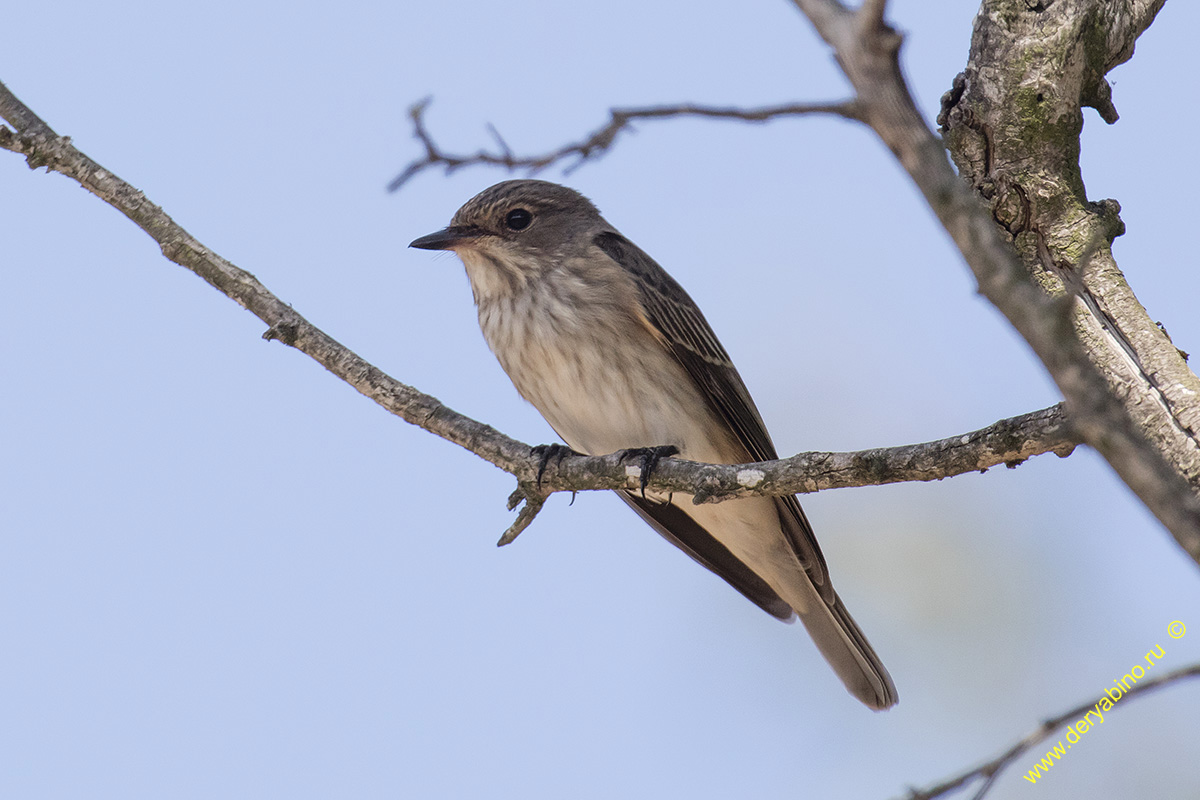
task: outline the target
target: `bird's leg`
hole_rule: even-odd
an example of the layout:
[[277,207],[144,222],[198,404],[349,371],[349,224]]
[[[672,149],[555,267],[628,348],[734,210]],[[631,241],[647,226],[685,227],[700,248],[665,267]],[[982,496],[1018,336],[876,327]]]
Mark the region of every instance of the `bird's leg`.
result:
[[563,458],[572,455],[583,455],[562,444],[554,443],[531,447],[531,455],[538,456],[539,462],[536,480],[536,485],[540,489],[544,474],[551,460],[555,462],[556,467],[560,465]]
[[646,499],[645,490],[651,474],[661,459],[676,455],[680,452],[677,446],[671,445],[631,448],[620,451],[620,460],[625,461],[635,460],[639,462],[640,472],[640,488],[643,499]]

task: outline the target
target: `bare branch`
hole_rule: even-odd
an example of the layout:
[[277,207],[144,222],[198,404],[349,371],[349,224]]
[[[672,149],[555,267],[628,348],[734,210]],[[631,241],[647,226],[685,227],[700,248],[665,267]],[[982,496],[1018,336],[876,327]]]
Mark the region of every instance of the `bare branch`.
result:
[[571,172],[587,160],[599,157],[608,151],[620,133],[632,127],[632,123],[638,120],[680,117],[696,117],[739,120],[745,122],[765,122],[780,118],[816,114],[830,114],[858,120],[856,107],[853,102],[813,104],[787,104],[754,108],[718,107],[690,104],[619,109],[610,109],[610,120],[579,141],[539,155],[516,156],[492,125],[487,127],[499,146],[499,151],[481,150],[473,154],[457,155],[444,152],[437,146],[425,125],[424,114],[431,100],[427,98],[411,106],[410,113],[414,128],[414,137],[420,141],[426,154],[409,164],[389,185],[389,191],[396,191],[420,172],[439,165],[449,173],[466,166],[477,165],[501,166],[510,170],[527,169],[534,173],[567,159],[576,159],[565,170]]
[[[981,472],[1001,464],[1013,468],[1034,455],[1051,452],[1067,457],[1078,442],[1060,405],[1004,420],[974,432],[926,443],[853,452],[807,452],[776,461],[741,465],[711,465],[671,458],[660,461],[649,483],[654,489],[694,495],[694,503],[719,502],[734,498],[765,495],[773,496],[901,482],[938,480],[971,472]],[[547,468],[542,480],[542,489],[554,491],[605,488],[637,488],[637,479],[626,474],[626,463],[616,454],[598,457],[570,456]],[[608,482],[601,486],[596,479],[606,475]]]
[[[639,477],[630,475],[620,454],[599,457],[569,456],[554,462],[539,479],[540,460],[530,446],[451,409],[433,397],[393,379],[321,331],[264,287],[257,279],[206,248],[139,191],[97,164],[52,130],[0,83],[0,116],[19,126],[17,133],[0,125],[0,148],[25,155],[31,167],[43,166],[72,178],[131,219],[160,245],[167,258],[192,271],[269,325],[263,337],[301,350],[366,396],[405,421],[459,445],[518,478],[519,485],[510,510],[524,498],[526,505],[502,541],[509,541],[526,528],[552,492],[639,488]],[[668,458],[661,461],[648,484],[651,489],[696,495],[701,501],[715,502],[732,497],[786,494],[914,480],[927,481],[990,468],[1001,463],[1013,466],[1032,456],[1050,451],[1065,457],[1078,441],[1059,406],[1002,421],[979,431],[925,444],[848,453],[805,453],[781,461],[741,466],[708,465]]]
[[[1031,748],[1043,742],[1067,724],[1077,720],[1090,710],[1097,708],[1108,695],[1100,696],[1044,721],[1036,728],[996,757],[973,768],[924,789],[913,789],[905,796],[905,800],[933,800],[956,791],[977,780],[982,779],[977,793],[973,795],[973,800],[981,800],[990,789],[1001,772]],[[1193,677],[1200,677],[1200,662],[1164,674],[1153,679],[1141,681],[1121,694],[1120,702]]]
[[[671,458],[659,460],[647,486],[664,493],[693,495],[693,503],[714,503],[742,497],[773,496],[912,481],[933,481],[1003,465],[1013,469],[1034,455],[1052,452],[1065,458],[1079,442],[1068,422],[1062,404],[1004,420],[973,432],[926,443],[851,452],[806,452],[775,461],[735,465],[716,465]],[[530,457],[520,472],[492,461],[524,482],[509,500],[513,507],[523,498],[565,491],[639,489],[641,474],[631,474],[621,452],[600,456],[567,455],[546,464],[539,483],[536,476],[541,459]]]
[[15,132],[0,125],[0,147],[26,156],[30,167],[44,166],[71,178],[125,215],[157,242],[168,259],[190,270],[268,324],[264,339],[277,340],[305,353],[390,412],[415,425],[470,450],[499,467],[529,480],[534,477],[528,463],[529,446],[448,408],[433,397],[393,379],[321,331],[268,290],[255,277],[206,248],[139,191],[77,150],[67,137],[59,136],[0,83],[0,116],[19,128]]

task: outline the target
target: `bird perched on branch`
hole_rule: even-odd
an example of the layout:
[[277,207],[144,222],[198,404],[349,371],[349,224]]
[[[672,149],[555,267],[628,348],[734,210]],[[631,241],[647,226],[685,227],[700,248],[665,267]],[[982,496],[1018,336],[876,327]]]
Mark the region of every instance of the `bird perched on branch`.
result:
[[[671,453],[698,462],[730,464],[775,460],[778,456],[754,402],[720,342],[691,298],[657,263],[608,223],[588,199],[566,187],[540,180],[510,180],[490,187],[459,208],[449,227],[411,242],[413,248],[455,251],[466,268],[485,339],[521,395],[535,406],[572,450],[594,456],[625,450],[646,458],[644,476],[657,458]],[[773,616],[789,622],[797,614],[823,655],[851,693],[872,709],[887,709],[899,699],[892,679],[834,590],[812,528],[795,497],[754,497],[698,506],[685,497],[623,491],[619,495],[655,530]]]

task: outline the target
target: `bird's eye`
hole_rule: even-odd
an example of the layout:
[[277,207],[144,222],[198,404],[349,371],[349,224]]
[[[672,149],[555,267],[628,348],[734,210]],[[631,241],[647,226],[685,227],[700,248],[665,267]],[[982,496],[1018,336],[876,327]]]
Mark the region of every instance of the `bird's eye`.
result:
[[505,217],[504,223],[509,230],[518,231],[523,230],[531,224],[533,217],[529,210],[522,208],[510,210]]

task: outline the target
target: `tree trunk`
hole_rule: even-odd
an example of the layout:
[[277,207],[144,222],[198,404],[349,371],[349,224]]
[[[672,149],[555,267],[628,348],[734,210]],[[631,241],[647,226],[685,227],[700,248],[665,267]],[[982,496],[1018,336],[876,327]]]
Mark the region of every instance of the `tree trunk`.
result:
[[959,170],[989,204],[996,222],[1007,231],[1028,270],[1048,293],[1076,295],[1072,319],[1089,356],[1104,375],[1112,395],[1120,400],[1143,435],[1159,448],[1171,465],[1194,487],[1200,488],[1200,382],[1187,366],[1185,357],[1141,306],[1112,257],[1111,242],[1125,231],[1116,200],[1088,201],[1079,165],[1083,107],[1092,107],[1110,124],[1118,119],[1105,73],[1132,56],[1137,37],[1148,27],[1165,0],[984,0],[975,22],[968,65],[944,99],[940,122],[947,146]]

